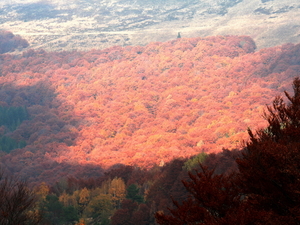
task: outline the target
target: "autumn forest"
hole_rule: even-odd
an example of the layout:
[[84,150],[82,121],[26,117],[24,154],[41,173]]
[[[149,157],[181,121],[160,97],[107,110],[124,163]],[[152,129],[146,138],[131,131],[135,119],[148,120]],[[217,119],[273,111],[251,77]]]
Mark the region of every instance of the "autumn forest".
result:
[[[246,162],[239,158],[258,141],[267,140],[263,134],[256,139],[255,131],[267,132],[269,127],[272,134],[277,114],[290,112],[280,109],[297,103],[297,82],[300,72],[300,45],[289,44],[257,50],[254,40],[247,36],[222,36],[190,38],[179,38],[166,42],[154,42],[144,46],[116,46],[102,50],[63,52],[49,52],[29,49],[27,41],[6,31],[0,34],[0,112],[0,168],[9,176],[14,176],[26,182],[36,196],[34,206],[26,215],[41,214],[39,224],[133,224],[192,224],[191,221],[176,220],[167,213],[169,208],[177,206],[178,212],[173,211],[173,217],[182,218],[183,204],[192,205],[189,193],[196,193],[192,181],[217,187],[216,179],[223,180],[239,169],[243,175],[237,184],[246,177],[244,170]],[[248,224],[240,221],[226,220],[205,219],[200,224]],[[262,216],[284,215],[274,209],[256,209],[252,212]],[[284,90],[288,97],[271,108],[275,96],[284,96]],[[300,207],[292,204],[287,210],[295,217]],[[246,205],[242,201],[233,208],[240,215]],[[216,174],[212,183],[205,183],[203,177],[212,177]],[[289,220],[290,224],[299,224],[299,217]],[[279,130],[288,127],[283,117]],[[289,217],[278,217],[273,224]],[[245,187],[241,187],[239,192],[247,193]]]

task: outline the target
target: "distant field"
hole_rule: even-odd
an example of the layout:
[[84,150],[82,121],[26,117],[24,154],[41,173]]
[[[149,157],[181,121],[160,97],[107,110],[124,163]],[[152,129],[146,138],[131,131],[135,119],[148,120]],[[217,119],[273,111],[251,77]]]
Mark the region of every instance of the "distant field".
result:
[[58,1],[26,1],[3,1],[0,10],[0,27],[20,35],[29,41],[31,47],[37,49],[42,48],[49,51],[102,49],[116,45],[126,46],[131,45],[145,45],[151,42],[164,41],[175,39],[180,31],[182,37],[191,37],[221,35],[249,35],[254,39],[259,49],[291,42],[292,43],[300,43],[300,27],[299,23],[300,13],[300,4],[297,0],[289,1],[255,1],[251,0],[215,1],[208,0],[204,1],[143,1],[92,1],[73,1],[66,3]]

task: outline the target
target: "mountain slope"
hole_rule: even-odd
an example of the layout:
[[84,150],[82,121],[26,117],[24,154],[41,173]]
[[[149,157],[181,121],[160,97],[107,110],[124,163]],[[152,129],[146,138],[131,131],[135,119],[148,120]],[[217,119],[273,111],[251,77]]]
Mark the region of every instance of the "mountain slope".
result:
[[[3,107],[21,106],[27,108],[30,119],[22,122],[16,131],[3,133],[16,141],[26,141],[27,146],[2,155],[1,161],[8,169],[23,176],[29,176],[34,180],[48,180],[50,174],[60,177],[76,173],[83,173],[78,168],[85,165],[107,168],[116,164],[136,165],[147,168],[180,157],[186,157],[203,152],[217,152],[224,148],[239,148],[243,139],[247,137],[246,130],[248,126],[254,129],[265,125],[265,121],[261,116],[265,107],[273,97],[285,90],[289,91],[293,78],[299,74],[300,68],[299,45],[289,44],[265,49],[255,52],[255,44],[251,38],[244,36],[220,36],[203,38],[182,38],[162,43],[158,42],[142,47],[113,47],[108,49],[83,52],[48,52],[30,50],[20,55],[1,55],[0,99]],[[73,165],[78,169],[72,171]],[[7,129],[2,127],[3,132]]]
[[274,0],[270,1],[262,0],[225,0],[219,1],[205,0],[201,1],[191,0],[186,1],[174,0],[153,0],[143,1],[139,0],[113,1],[104,0],[98,1],[91,0],[87,1],[74,0],[70,2],[54,1],[3,1],[0,13],[0,23],[2,28],[21,35],[28,40],[33,48],[43,48],[49,51],[70,50],[88,50],[93,48],[101,49],[116,45],[126,46],[131,45],[145,45],[154,41],[165,41],[174,39],[180,31],[183,37],[191,37],[221,35],[249,35],[254,39],[259,49],[291,42],[296,43],[300,42],[299,11],[300,3],[296,0]]

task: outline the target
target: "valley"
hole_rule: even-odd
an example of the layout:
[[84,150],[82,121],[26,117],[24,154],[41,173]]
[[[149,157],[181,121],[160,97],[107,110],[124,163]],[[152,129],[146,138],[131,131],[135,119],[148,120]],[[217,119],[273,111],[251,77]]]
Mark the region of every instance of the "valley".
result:
[[69,0],[0,0],[0,220],[0,224],[75,225],[114,225],[199,224],[299,224],[300,180],[299,166],[300,44],[300,0]]

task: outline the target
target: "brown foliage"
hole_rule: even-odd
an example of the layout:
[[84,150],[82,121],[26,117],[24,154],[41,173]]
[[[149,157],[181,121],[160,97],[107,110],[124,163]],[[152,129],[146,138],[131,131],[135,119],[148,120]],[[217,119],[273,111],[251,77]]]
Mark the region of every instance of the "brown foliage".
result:
[[264,130],[259,130],[255,136],[249,129],[250,140],[247,144],[242,158],[237,160],[240,173],[240,184],[243,188],[245,194],[249,196],[249,202],[258,209],[262,209],[270,211],[274,213],[273,217],[282,223],[291,224],[299,224],[300,203],[300,173],[299,169],[300,163],[300,143],[299,139],[300,135],[300,81],[298,77],[294,81],[294,97],[285,92],[286,96],[290,102],[286,104],[281,97],[277,97],[274,101],[272,107],[268,107],[268,112],[264,115],[270,125]]
[[0,177],[0,225],[12,225],[39,224],[40,218],[39,214],[35,208],[36,197],[33,191],[29,189],[26,182],[20,181],[15,178],[16,177],[12,177],[5,175],[1,170]]
[[159,224],[273,224],[300,224],[300,219],[299,215],[300,211],[300,173],[299,169],[300,163],[300,144],[299,140],[300,132],[300,81],[298,77],[294,81],[294,97],[285,92],[286,96],[290,102],[286,104],[281,97],[277,97],[274,101],[272,107],[268,107],[268,112],[264,114],[269,126],[265,129],[261,129],[255,134],[249,129],[250,140],[246,144],[242,156],[237,159],[238,171],[230,174],[215,174],[213,170],[209,170],[201,165],[201,171],[199,171],[195,174],[189,173],[190,181],[183,181],[184,184],[191,197],[184,201],[180,204],[174,200],[175,209],[170,209],[170,214],[165,214],[160,211],[156,213],[156,219]]

